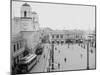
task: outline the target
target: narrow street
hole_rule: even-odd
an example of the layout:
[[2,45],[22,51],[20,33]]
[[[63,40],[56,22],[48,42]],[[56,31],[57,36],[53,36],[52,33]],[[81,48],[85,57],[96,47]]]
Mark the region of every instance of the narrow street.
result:
[[31,71],[30,72],[30,73],[35,72],[47,72],[47,68],[49,64],[48,60],[49,58],[50,47],[49,44],[44,44],[44,49],[43,53],[40,58],[39,62],[37,62],[37,66],[36,64]]

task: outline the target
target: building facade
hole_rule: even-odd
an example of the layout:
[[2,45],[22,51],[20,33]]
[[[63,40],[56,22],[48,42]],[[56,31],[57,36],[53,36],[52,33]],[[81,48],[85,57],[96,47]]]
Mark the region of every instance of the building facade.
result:
[[12,65],[11,69],[12,68],[15,74],[17,71],[17,65],[19,62],[21,58],[25,56],[25,41],[20,34],[16,35],[12,35],[11,39],[12,37],[11,44],[11,67]]
[[36,12],[34,11],[32,11],[32,9],[30,5],[26,3],[25,3],[23,4],[22,5],[20,9],[20,17],[14,17],[12,20],[12,34],[16,34],[15,35],[20,33],[22,36],[22,38],[26,40],[27,48],[28,46],[29,50],[33,50],[35,45],[40,42],[37,42],[40,40],[39,36],[40,38],[40,33],[39,29],[40,31],[39,25],[38,16]]
[[50,42],[56,44],[65,44],[69,42],[76,42],[76,40],[84,40],[85,38],[84,33],[83,32],[73,31],[69,31],[59,30],[55,30],[57,31],[52,31],[50,37]]
[[20,61],[20,59],[27,55],[30,51],[31,53],[34,52],[35,45],[36,47],[37,45],[40,41],[40,36],[39,27],[38,16],[36,12],[32,12],[32,9],[30,5],[26,3],[24,3],[21,7],[20,13],[20,17],[14,17],[12,20],[12,22],[11,31],[12,29],[11,34],[11,67],[13,71],[11,72],[16,73],[17,71],[16,72],[17,68],[17,65]]

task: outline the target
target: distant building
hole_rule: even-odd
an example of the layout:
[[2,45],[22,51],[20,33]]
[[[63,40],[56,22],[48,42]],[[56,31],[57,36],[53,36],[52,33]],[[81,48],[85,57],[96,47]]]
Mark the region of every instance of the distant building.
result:
[[41,37],[42,43],[50,43],[50,37],[52,30],[53,29],[47,28],[41,28],[40,33],[41,31]]
[[89,41],[90,45],[90,47],[92,47],[96,48],[96,35],[95,31],[92,31],[86,34],[86,40]]
[[51,43],[62,44],[68,43],[68,40],[70,42],[74,41],[73,42],[77,40],[81,40],[85,39],[84,32],[80,31],[81,32],[77,31],[73,31],[63,30],[54,30],[51,32],[50,39]]

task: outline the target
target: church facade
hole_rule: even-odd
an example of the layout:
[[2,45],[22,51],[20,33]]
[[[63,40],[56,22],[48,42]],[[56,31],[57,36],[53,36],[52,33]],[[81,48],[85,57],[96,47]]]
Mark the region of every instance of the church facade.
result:
[[[12,20],[12,36],[15,35],[21,34],[22,38],[26,40],[26,43],[29,48],[32,49],[34,45],[31,44],[33,44],[32,40],[34,40],[36,43],[39,39],[40,34],[39,29],[40,29],[39,26],[38,16],[36,12],[32,12],[32,9],[30,5],[26,3],[25,3],[21,6],[20,11],[20,17],[14,17]],[[36,40],[35,37],[34,36],[36,36]]]
[[20,59],[26,55],[28,53],[26,52],[30,52],[36,54],[34,53],[35,49],[34,51],[35,46],[37,46],[40,41],[40,36],[39,27],[38,16],[36,12],[32,12],[32,9],[30,5],[26,3],[25,3],[21,6],[20,11],[20,17],[14,17],[12,18],[11,33],[11,65],[13,69],[14,67],[13,72],[15,73],[17,65],[16,67],[16,65],[20,60]]

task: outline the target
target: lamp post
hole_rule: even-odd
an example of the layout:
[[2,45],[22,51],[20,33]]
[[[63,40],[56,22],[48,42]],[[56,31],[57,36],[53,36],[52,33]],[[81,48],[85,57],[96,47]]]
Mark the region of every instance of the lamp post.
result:
[[87,70],[89,70],[89,40],[87,40]]
[[52,44],[52,51],[51,49],[52,57],[51,56],[52,59],[52,71],[54,68],[54,44]]

